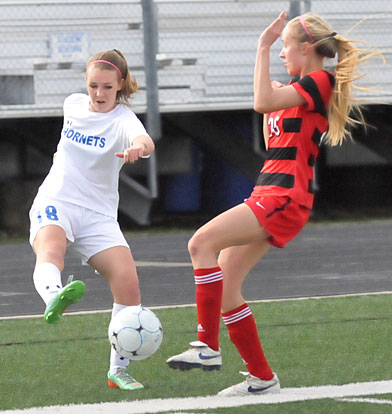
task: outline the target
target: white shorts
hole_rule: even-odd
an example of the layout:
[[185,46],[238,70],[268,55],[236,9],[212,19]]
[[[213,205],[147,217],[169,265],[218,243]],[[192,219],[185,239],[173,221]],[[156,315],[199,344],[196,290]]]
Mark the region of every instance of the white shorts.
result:
[[130,248],[123,235],[118,223],[114,218],[77,205],[62,201],[46,198],[48,199],[36,199],[33,204],[29,212],[30,222],[30,236],[29,240],[32,247],[38,231],[42,228],[48,225],[56,225],[61,227],[65,232],[67,239],[70,243],[70,247],[81,257],[83,264],[86,264],[91,257],[96,254],[111,247],[122,246]]

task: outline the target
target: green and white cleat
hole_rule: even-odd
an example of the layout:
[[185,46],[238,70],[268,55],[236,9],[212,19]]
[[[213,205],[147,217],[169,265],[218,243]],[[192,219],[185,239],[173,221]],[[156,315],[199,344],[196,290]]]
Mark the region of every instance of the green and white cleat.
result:
[[144,387],[142,384],[130,376],[130,375],[125,368],[118,368],[116,373],[111,375],[109,370],[107,375],[108,379],[108,386],[111,388],[118,388],[122,390],[134,390],[143,389]]
[[78,302],[82,297],[85,291],[86,287],[83,281],[73,281],[73,275],[71,275],[68,280],[67,285],[62,288],[62,289],[51,298],[46,307],[44,315],[44,319],[49,323],[53,323],[59,320],[64,312],[70,305]]

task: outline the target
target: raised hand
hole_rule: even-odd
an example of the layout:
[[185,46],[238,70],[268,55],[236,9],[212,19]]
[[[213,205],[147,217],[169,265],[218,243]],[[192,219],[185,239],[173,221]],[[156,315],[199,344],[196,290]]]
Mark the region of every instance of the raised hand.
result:
[[259,47],[271,47],[274,42],[279,38],[283,30],[287,17],[287,13],[283,10],[278,17],[272,24],[267,27],[261,35],[259,39]]

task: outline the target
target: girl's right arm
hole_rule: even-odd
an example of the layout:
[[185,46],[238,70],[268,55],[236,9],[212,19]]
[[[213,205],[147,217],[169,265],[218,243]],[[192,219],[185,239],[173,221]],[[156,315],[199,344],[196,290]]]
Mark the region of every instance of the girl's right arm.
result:
[[119,158],[123,158],[125,163],[132,163],[143,157],[147,157],[154,151],[155,147],[153,140],[149,136],[145,135],[140,135],[135,138],[132,143],[131,147],[127,148],[122,152],[114,153]]

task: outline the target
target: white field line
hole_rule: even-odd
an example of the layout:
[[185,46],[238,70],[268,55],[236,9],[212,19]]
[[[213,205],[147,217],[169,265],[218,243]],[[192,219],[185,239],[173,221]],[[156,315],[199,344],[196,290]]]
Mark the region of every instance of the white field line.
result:
[[345,402],[364,403],[377,404],[386,405],[392,405],[392,401],[390,400],[379,399],[371,398],[340,398],[336,400],[339,401]]
[[367,395],[375,395],[388,394],[392,393],[392,381],[376,381],[378,382],[353,383],[339,386],[333,385],[314,387],[290,388],[283,388],[279,394],[237,397],[208,396],[204,397],[180,398],[140,400],[113,403],[107,403],[80,405],[57,406],[33,408],[22,410],[14,410],[0,411],[1,414],[91,414],[144,414],[170,412],[181,410],[199,410],[219,408],[225,408],[261,404],[275,404],[322,399],[338,399],[348,397],[353,397]]
[[[316,299],[324,299],[354,297],[368,296],[383,295],[392,295],[392,291],[381,291],[377,292],[367,292],[347,294],[342,294],[319,296],[302,297],[284,298],[271,299],[253,300],[248,300],[247,303],[271,303],[275,302],[298,301],[302,301]],[[94,310],[84,311],[68,312],[64,313],[64,316],[81,315],[90,314],[107,313],[111,313],[113,309],[105,309],[103,310]],[[148,306],[149,309],[167,309],[174,308],[195,307],[197,304],[178,304],[176,305]],[[22,315],[8,316],[0,317],[0,320],[18,319],[41,318],[43,317],[43,314],[35,314],[33,315]]]

